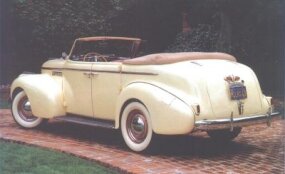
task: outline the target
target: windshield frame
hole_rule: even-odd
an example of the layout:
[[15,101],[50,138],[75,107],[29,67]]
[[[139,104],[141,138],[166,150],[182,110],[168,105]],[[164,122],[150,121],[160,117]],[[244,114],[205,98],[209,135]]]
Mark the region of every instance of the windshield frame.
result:
[[96,37],[91,37],[79,38],[75,40],[69,53],[69,55],[65,58],[68,60],[70,60],[70,56],[71,56],[73,52],[77,42],[92,42],[108,40],[116,40],[127,41],[132,42],[132,48],[131,50],[129,59],[131,59],[135,57],[141,44],[142,40],[139,38],[122,37],[104,36],[100,36]]

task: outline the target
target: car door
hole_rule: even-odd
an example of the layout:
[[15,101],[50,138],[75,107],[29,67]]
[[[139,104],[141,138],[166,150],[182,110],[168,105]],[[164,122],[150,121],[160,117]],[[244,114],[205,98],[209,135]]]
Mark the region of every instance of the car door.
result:
[[94,117],[96,118],[110,120],[114,120],[115,116],[115,110],[117,98],[120,92],[121,88],[121,63],[117,62],[94,62],[93,66],[92,67],[92,91],[93,107]]
[[87,62],[77,61],[67,60],[64,66],[63,74],[64,78],[63,85],[64,96],[67,113],[71,113],[73,114],[91,117],[93,117],[92,103],[91,90],[91,70],[92,64],[91,62]]

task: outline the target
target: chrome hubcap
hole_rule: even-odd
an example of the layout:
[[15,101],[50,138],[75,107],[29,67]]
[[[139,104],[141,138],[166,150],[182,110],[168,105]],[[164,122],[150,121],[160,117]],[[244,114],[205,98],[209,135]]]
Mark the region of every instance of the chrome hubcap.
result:
[[136,114],[138,115],[135,115],[132,121],[131,125],[131,129],[134,131],[139,132],[137,133],[142,133],[144,131],[145,125],[142,118],[142,115]]
[[148,126],[147,121],[145,117],[141,111],[137,110],[133,110],[133,111],[129,113],[129,115],[127,119],[127,131],[129,136],[132,141],[136,143],[140,143],[144,141],[147,135]]
[[33,116],[30,103],[27,97],[23,97],[19,102],[18,107],[18,112],[20,117],[24,120],[30,122],[34,121],[38,118],[34,116]]
[[31,112],[31,108],[30,103],[31,102],[27,101],[23,104],[23,109],[28,112]]

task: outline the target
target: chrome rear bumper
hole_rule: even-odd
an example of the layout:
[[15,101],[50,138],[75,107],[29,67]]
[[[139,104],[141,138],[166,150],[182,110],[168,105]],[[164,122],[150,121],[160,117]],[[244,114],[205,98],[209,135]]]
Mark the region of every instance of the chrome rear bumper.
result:
[[267,127],[271,125],[271,121],[274,120],[281,119],[281,117],[280,113],[276,112],[272,113],[271,113],[263,115],[258,115],[250,116],[235,118],[232,117],[228,119],[205,120],[196,121],[195,124],[195,130],[200,130],[204,131],[222,129],[227,129],[233,130],[234,127],[244,127],[257,124],[267,123]]

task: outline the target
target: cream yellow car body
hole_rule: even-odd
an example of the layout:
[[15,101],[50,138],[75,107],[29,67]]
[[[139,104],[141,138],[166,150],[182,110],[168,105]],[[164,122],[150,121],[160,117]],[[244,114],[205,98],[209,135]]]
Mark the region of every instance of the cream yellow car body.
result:
[[[13,83],[11,89],[11,98],[14,98],[17,93],[21,90],[25,91],[30,103],[33,116],[50,119],[71,114],[79,115],[85,118],[91,118],[110,121],[115,129],[120,128],[120,120],[124,109],[129,103],[138,101],[144,105],[150,116],[150,124],[154,133],[167,135],[188,134],[196,130],[198,124],[202,123],[208,125],[207,121],[214,122],[225,120],[231,125],[226,127],[234,127],[232,124],[235,120],[246,119],[257,116],[270,116],[271,112],[271,97],[264,96],[261,90],[259,83],[255,74],[250,68],[237,62],[234,57],[223,53],[164,53],[162,54],[155,54],[123,61],[105,62],[93,62],[75,61],[68,59],[70,58],[49,60],[43,64],[41,74],[24,74],[19,76]],[[232,100],[230,96],[229,87],[230,82],[225,78],[232,78],[246,86],[247,97],[241,100]]]
[[[83,73],[91,71],[91,62],[76,62],[68,60],[59,59],[48,61],[43,65],[42,74],[29,74],[19,76],[14,82],[12,86],[12,92],[17,88],[22,88],[27,94],[30,100],[33,113],[36,117],[51,118],[64,115],[70,113],[103,119],[115,121],[115,128],[119,128],[120,111],[127,100],[136,99],[142,102],[148,109],[152,116],[152,123],[154,132],[161,134],[184,134],[189,133],[193,130],[195,121],[206,119],[213,119],[230,117],[232,111],[235,117],[239,117],[238,109],[236,101],[231,101],[228,95],[227,82],[222,77],[233,73],[237,74],[244,79],[248,94],[255,96],[244,100],[244,115],[251,115],[266,114],[270,107],[270,98],[266,98],[262,93],[257,80],[251,69],[238,63],[225,60],[197,60],[194,62],[202,64],[198,66],[190,61],[185,61],[172,64],[158,65],[128,65],[118,62],[94,62],[92,72],[97,74],[89,78]],[[201,70],[203,64],[220,64],[214,71],[218,74],[221,74],[220,79],[214,78],[215,74],[210,74],[213,69],[209,70],[205,69]],[[100,92],[96,94],[95,102],[92,101],[91,90]],[[91,89],[92,81],[97,84],[96,88]],[[202,113],[198,114],[196,110],[198,104]],[[217,80],[225,85],[217,86]],[[233,72],[233,67],[237,67],[238,71]],[[210,96],[214,98],[215,102],[209,100]],[[81,80],[88,80],[87,84]],[[95,104],[94,109],[91,103]],[[228,103],[223,106],[222,103]]]

